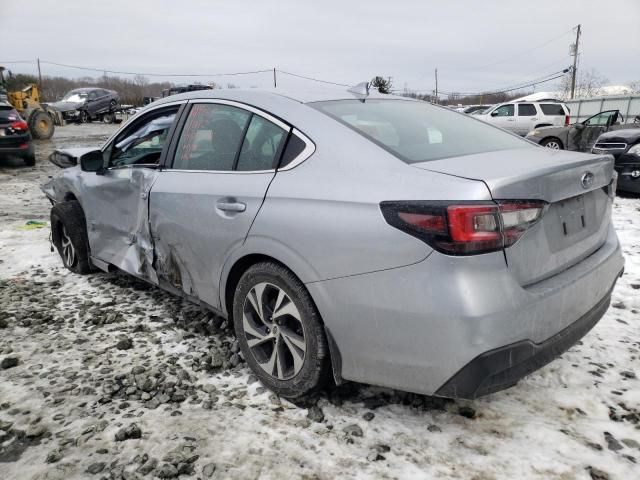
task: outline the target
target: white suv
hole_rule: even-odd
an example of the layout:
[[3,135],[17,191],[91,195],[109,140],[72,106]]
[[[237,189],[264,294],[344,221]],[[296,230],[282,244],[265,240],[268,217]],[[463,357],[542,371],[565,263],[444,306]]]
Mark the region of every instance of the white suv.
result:
[[510,103],[505,103],[494,106],[485,113],[481,115],[476,115],[479,119],[517,134],[524,136],[530,131],[536,128],[544,126],[558,126],[569,125],[570,119],[570,113],[568,108],[565,104],[558,102],[512,102]]

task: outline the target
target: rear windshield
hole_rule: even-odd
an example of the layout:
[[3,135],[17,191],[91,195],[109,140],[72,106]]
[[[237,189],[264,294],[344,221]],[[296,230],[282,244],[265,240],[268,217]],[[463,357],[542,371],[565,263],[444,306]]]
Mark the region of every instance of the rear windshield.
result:
[[17,113],[13,108],[12,106],[4,105],[0,104],[0,120],[5,121],[14,121],[19,120],[19,117]]
[[532,144],[516,136],[484,123],[469,116],[423,102],[390,99],[386,100],[371,99],[364,102],[357,100],[349,100],[317,102],[310,105],[354,130],[409,164],[471,154],[518,148],[536,148]]
[[540,104],[540,106],[542,110],[545,115],[558,115],[562,116],[566,115],[561,104]]

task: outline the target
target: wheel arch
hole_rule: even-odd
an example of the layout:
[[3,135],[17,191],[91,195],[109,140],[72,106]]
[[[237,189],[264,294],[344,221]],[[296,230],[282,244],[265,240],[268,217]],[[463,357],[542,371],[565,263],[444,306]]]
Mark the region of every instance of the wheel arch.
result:
[[539,142],[540,144],[541,145],[549,140],[554,140],[558,142],[563,149],[565,149],[566,148],[565,143],[559,137],[552,135],[545,137]]
[[[270,254],[253,252],[255,253],[246,253],[233,260],[228,267],[223,270],[223,279],[220,284],[220,293],[221,308],[222,312],[226,314],[229,321],[233,322],[233,297],[236,288],[243,274],[252,266],[258,263],[265,262],[271,262],[282,266],[292,272],[303,284],[305,283],[304,276],[299,273],[301,271],[295,268],[291,268],[290,263],[281,260]],[[342,368],[341,355],[336,342],[326,325],[315,300],[312,293],[308,291],[310,297],[315,307],[324,330],[329,348],[329,358],[335,383],[339,385],[343,382],[341,374]]]

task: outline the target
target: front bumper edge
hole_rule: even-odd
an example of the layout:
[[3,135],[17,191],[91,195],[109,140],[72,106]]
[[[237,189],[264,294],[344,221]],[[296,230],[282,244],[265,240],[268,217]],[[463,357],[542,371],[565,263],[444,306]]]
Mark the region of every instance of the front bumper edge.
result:
[[606,312],[610,303],[614,283],[610,291],[589,311],[576,321],[559,332],[541,343],[537,343],[527,340],[514,343],[488,351],[478,356],[462,368],[441,387],[436,391],[435,396],[454,398],[473,399],[508,388],[516,384],[523,377],[541,368],[565,352],[582,338],[593,328]]

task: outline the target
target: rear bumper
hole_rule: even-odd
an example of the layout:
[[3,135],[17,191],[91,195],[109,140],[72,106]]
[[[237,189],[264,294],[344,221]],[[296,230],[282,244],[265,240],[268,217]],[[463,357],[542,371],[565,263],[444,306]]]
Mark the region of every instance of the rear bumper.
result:
[[[22,157],[27,156],[32,156],[34,153],[34,149],[30,134],[11,137],[4,137],[0,139],[0,155],[10,155]],[[26,145],[26,147],[22,146]]]
[[[597,251],[577,264],[550,278],[526,287],[520,286],[507,266],[502,252],[468,257],[451,257],[435,253],[420,263],[400,268],[307,284],[331,337],[334,367],[344,379],[431,395],[473,398],[515,384],[518,379],[543,365],[572,345],[588,331],[605,312],[613,286],[625,265],[614,228],[610,226],[607,240]],[[480,377],[466,382],[467,375]]]
[[592,309],[575,322],[545,341],[536,343],[527,340],[504,346],[482,354],[474,359],[436,391],[435,395],[444,397],[472,399],[504,389],[514,385],[523,377],[541,368],[562,354],[589,332],[602,317],[610,305],[611,291],[599,301]]

